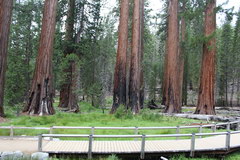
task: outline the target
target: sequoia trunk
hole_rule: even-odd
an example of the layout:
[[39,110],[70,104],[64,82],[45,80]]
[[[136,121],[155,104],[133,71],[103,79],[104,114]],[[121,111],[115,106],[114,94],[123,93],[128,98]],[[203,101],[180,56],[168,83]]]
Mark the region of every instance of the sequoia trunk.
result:
[[132,31],[132,45],[131,60],[130,73],[129,92],[129,110],[130,108],[134,115],[140,112],[140,68],[139,60],[140,58],[140,52],[139,54],[140,48],[140,1],[138,0],[134,0],[133,20]]
[[167,70],[165,76],[167,82],[165,83],[166,87],[164,92],[165,92],[166,101],[165,103],[166,107],[165,112],[168,113],[180,113],[181,111],[181,106],[180,101],[181,97],[181,91],[179,79],[180,77],[179,52],[178,47],[179,49],[179,34],[178,13],[178,0],[170,0],[169,5],[168,27],[167,40],[167,61],[166,66],[165,66]]
[[144,106],[144,74],[143,65],[144,49],[144,0],[140,0],[140,52],[139,50],[140,56],[139,61],[140,67],[139,65],[140,69],[140,96],[139,94],[140,98],[140,108],[142,109]]
[[216,0],[208,0],[205,12],[205,24],[204,33],[206,37],[208,40],[204,43],[203,48],[203,53],[201,71],[200,84],[199,91],[197,108],[195,112],[197,114],[203,114],[214,115],[215,113],[214,93],[215,77],[215,65],[216,45],[215,33],[216,27],[216,15],[215,11],[216,5]]
[[121,0],[121,4],[120,9],[121,7],[120,16],[119,32],[118,39],[118,46],[116,64],[115,68],[114,81],[113,100],[113,104],[112,108],[111,113],[114,113],[120,105],[126,105],[126,97],[127,99],[126,92],[126,62],[127,58],[128,38],[128,28],[129,8],[129,0]]
[[[79,106],[78,106],[76,93],[77,83],[76,62],[75,64],[74,60],[69,61],[68,67],[64,70],[64,71],[66,75],[66,78],[63,85],[61,86],[60,95],[60,100],[59,107],[71,112],[79,112]],[[75,5],[75,0],[69,0],[68,3],[69,3],[68,8],[67,18],[66,25],[66,36],[65,38],[66,44],[64,52],[65,52],[65,57],[67,57],[69,55],[74,53],[74,47],[73,49],[74,39],[73,35],[74,33],[74,25]]]
[[[185,66],[184,68],[185,62],[185,39],[186,35],[185,37],[186,31],[186,23],[184,15],[183,15],[181,19],[181,43],[179,51],[179,67],[180,65],[179,80],[180,85],[179,87],[180,91],[179,96],[180,94],[179,100],[180,100],[179,104],[182,105],[183,105],[183,97],[182,99],[183,91],[184,74],[184,72]],[[184,0],[182,8],[183,13],[185,10],[185,4],[186,6],[185,2],[186,3]]]
[[4,115],[4,106],[3,108],[4,100],[4,91],[5,75],[7,62],[7,58],[8,46],[9,36],[11,20],[12,14],[13,0],[0,0],[0,117],[3,117]]
[[28,112],[28,114],[33,115],[33,114],[42,115],[50,115],[54,114],[53,102],[53,98],[52,69],[52,60],[53,46],[55,29],[57,0],[45,0],[43,16],[42,24],[42,28],[39,47],[37,60],[36,62],[35,69],[29,96],[27,104],[24,110],[24,112]]

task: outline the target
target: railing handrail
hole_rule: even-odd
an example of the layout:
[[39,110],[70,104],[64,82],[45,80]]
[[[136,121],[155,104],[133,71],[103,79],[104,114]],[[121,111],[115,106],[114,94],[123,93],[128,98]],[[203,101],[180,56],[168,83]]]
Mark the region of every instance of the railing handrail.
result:
[[[142,138],[143,135],[98,135],[82,134],[42,134],[42,137],[65,137],[77,138],[75,137],[82,138],[89,138],[87,137],[92,136],[94,138]],[[147,138],[154,138],[171,137],[190,137],[193,135],[191,134],[159,134],[155,135],[144,135]],[[236,134],[240,133],[240,131],[232,131],[230,132],[224,132],[206,133],[195,133],[195,136],[212,136],[221,135],[225,135],[229,133],[232,134]]]
[[221,123],[217,123],[198,125],[194,125],[176,126],[169,126],[151,127],[115,127],[91,127],[73,126],[61,126],[43,127],[31,127],[13,126],[0,126],[0,129],[31,129],[42,130],[59,129],[92,129],[94,128],[96,130],[135,130],[136,128],[139,130],[147,130],[170,129],[174,129],[181,128],[179,129],[194,128],[198,128],[200,127],[205,128],[209,127],[220,126],[236,124],[240,124],[240,121],[235,121],[231,122]]
[[[91,135],[94,135],[95,130],[133,130],[134,132],[133,136],[134,135],[139,135],[139,130],[157,130],[170,129],[174,129],[176,130],[176,134],[179,134],[181,129],[195,128],[198,129],[198,133],[200,133],[195,135],[198,136],[202,137],[201,133],[203,133],[203,128],[207,128],[208,127],[212,128],[213,132],[216,132],[217,127],[220,126],[226,126],[226,130],[229,131],[230,131],[232,123],[233,124],[237,124],[237,130],[239,130],[240,128],[240,121],[235,121],[233,122],[222,123],[204,124],[202,126],[202,122],[200,125],[180,126],[176,126],[164,127],[166,126],[158,127],[115,127],[87,127],[69,126],[61,126],[43,127],[30,127],[12,126],[14,125],[8,126],[0,126],[0,129],[9,129],[10,131],[10,136],[8,136],[14,138],[14,130],[19,129],[25,129],[44,130],[48,130],[50,134],[53,134],[55,128],[56,129],[74,129],[89,130],[91,131]],[[176,139],[180,138],[178,137],[180,136],[176,136]]]
[[11,128],[16,129],[29,129],[42,130],[50,130],[51,127],[29,127],[15,126],[0,126],[0,129],[13,129]]

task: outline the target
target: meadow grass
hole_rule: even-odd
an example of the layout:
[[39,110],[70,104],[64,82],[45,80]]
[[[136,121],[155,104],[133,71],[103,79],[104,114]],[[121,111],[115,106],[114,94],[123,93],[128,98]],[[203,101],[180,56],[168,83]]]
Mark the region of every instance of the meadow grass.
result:
[[[81,113],[78,114],[74,113],[66,113],[56,110],[56,114],[52,116],[31,116],[23,115],[18,117],[13,115],[12,112],[8,112],[7,116],[9,121],[0,125],[4,126],[8,126],[12,125],[16,126],[39,127],[64,126],[71,126],[94,127],[149,127],[172,126],[177,126],[190,125],[193,123],[201,123],[197,120],[173,117],[169,117],[158,114],[150,110],[144,110],[138,115],[133,115],[120,109],[116,114],[109,114],[109,111],[107,109],[103,114],[101,109],[98,109],[93,107],[87,103],[84,102],[80,104],[81,108]],[[134,134],[134,130],[96,130],[95,134],[109,134],[119,135]],[[166,129],[164,130],[139,130],[139,134],[146,134],[144,135],[153,134],[175,134],[177,130],[173,129]],[[89,134],[92,132],[90,130],[86,130],[70,129],[72,130],[64,129],[55,129],[53,133],[76,134]],[[37,130],[15,130],[14,135],[35,135],[43,133],[48,133],[48,131]],[[185,129],[180,131],[182,133],[189,133],[198,132],[198,129]],[[0,130],[0,135],[9,135],[9,130]],[[204,130],[205,131],[210,132],[209,128]]]

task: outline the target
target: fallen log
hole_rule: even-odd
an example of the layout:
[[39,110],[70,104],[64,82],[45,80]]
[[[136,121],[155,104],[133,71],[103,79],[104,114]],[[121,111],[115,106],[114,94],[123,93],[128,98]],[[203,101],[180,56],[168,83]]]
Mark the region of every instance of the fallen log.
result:
[[238,120],[240,120],[240,117],[229,117],[225,116],[211,115],[207,115],[191,114],[170,114],[162,113],[163,115],[168,116],[172,116],[182,118],[187,118],[192,119],[203,120],[209,122],[209,121],[222,122],[230,122]]
[[153,101],[155,100],[151,100],[150,102],[149,100],[147,107],[152,110],[157,109],[161,109],[163,108],[159,106]]

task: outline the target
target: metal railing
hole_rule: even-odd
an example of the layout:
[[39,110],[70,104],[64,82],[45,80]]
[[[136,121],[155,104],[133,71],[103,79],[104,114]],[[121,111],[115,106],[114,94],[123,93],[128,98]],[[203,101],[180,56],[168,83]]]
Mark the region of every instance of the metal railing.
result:
[[[9,129],[10,131],[10,137],[14,137],[14,130],[48,130],[49,132],[49,134],[53,134],[55,129],[66,129],[71,130],[75,129],[82,130],[89,130],[91,135],[94,135],[95,131],[98,130],[132,130],[134,131],[133,135],[138,135],[140,130],[162,130],[169,129],[176,130],[176,134],[180,134],[181,130],[184,129],[194,129],[194,128],[198,129],[198,133],[203,133],[203,129],[206,128],[211,128],[213,132],[216,132],[217,128],[221,126],[225,126],[226,130],[229,131],[230,131],[231,127],[231,125],[236,125],[236,129],[237,131],[240,130],[240,121],[232,121],[234,122],[221,123],[205,124],[193,125],[183,126],[163,127],[119,127],[88,127],[62,126],[42,127],[27,127],[9,126],[0,126],[0,129]],[[179,137],[175,138],[178,139],[178,138]]]
[[[167,127],[79,127],[61,126],[43,127],[27,127],[9,126],[0,126],[0,129],[9,129],[10,131],[10,137],[14,137],[14,130],[24,129],[25,130],[48,130],[49,132],[49,134],[53,134],[55,129],[69,129],[90,130],[90,134],[93,135],[94,135],[95,131],[98,130],[132,130],[134,131],[134,135],[138,135],[140,130],[158,130],[171,129],[176,130],[176,134],[180,134],[180,131],[183,129],[192,129],[196,128],[198,129],[198,133],[202,133],[203,132],[203,128],[212,128],[212,131],[216,133],[217,127],[221,126],[225,126],[227,131],[230,131],[231,127],[231,125],[236,125],[236,130],[239,130],[240,128],[240,121],[235,121],[233,122],[221,123],[205,124],[193,125],[185,126]],[[179,137],[175,138],[178,139],[178,138]]]
[[[10,136],[11,138],[15,137],[14,135],[14,131],[19,129],[22,130],[48,130],[50,134],[40,134],[38,137],[38,150],[42,152],[42,146],[43,138],[46,137],[50,137],[50,140],[55,137],[88,138],[88,158],[90,159],[92,158],[93,150],[92,152],[94,138],[139,138],[141,139],[141,143],[140,158],[144,160],[145,154],[145,148],[146,138],[151,138],[176,137],[174,138],[179,139],[181,137],[186,137],[191,138],[191,146],[189,146],[190,156],[194,158],[194,152],[196,151],[195,147],[195,143],[196,137],[209,136],[222,135],[226,135],[225,145],[224,150],[229,150],[231,145],[230,146],[230,142],[231,134],[236,134],[240,133],[239,128],[240,130],[240,121],[236,121],[232,122],[222,123],[207,124],[191,125],[187,126],[165,127],[69,127],[63,126],[41,127],[29,127],[7,126],[0,126],[0,129],[9,129],[10,131]],[[96,135],[94,134],[96,130],[132,130],[134,131],[134,135]],[[162,130],[164,129],[171,129],[176,130],[176,134],[170,134],[150,135],[139,135],[139,131],[142,130]],[[73,129],[86,130],[90,130],[90,134],[89,135],[85,134],[81,135],[77,134],[53,134],[55,129]],[[197,128],[199,133],[185,134],[180,134],[181,129],[188,129],[190,128]],[[225,126],[227,132],[216,132],[216,131],[219,126]],[[211,128],[214,133],[201,133],[203,132],[203,128]],[[237,131],[234,131],[230,132],[231,126],[231,125],[235,125],[235,127]],[[2,135],[0,138],[3,137]]]
[[[174,137],[189,137],[191,138],[190,142],[191,141],[189,148],[191,158],[192,157],[194,157],[194,154],[196,150],[195,148],[196,146],[195,142],[197,136],[211,136],[222,135],[226,135],[225,143],[225,147],[223,148],[217,148],[219,149],[227,151],[230,150],[231,144],[230,145],[231,140],[231,138],[230,140],[232,134],[236,134],[240,133],[240,131],[235,131],[231,132],[229,131],[227,132],[205,133],[201,133],[183,134],[171,134],[151,135],[81,135],[61,134],[43,134],[39,135],[38,144],[38,150],[39,152],[43,151],[42,144],[43,137],[49,137],[54,138],[52,137],[59,138],[67,137],[70,138],[88,138],[88,159],[91,159],[93,154],[93,139],[96,138],[141,138],[141,147],[139,151],[141,160],[142,159],[144,159],[146,154],[145,150],[146,138],[155,138]],[[211,148],[209,149],[213,149],[215,148]]]

